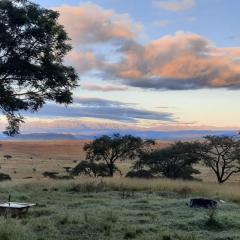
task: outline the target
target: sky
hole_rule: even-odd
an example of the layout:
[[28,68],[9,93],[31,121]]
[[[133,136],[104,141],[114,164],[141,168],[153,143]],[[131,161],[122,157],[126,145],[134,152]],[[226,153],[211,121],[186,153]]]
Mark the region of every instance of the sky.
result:
[[65,64],[74,66],[80,77],[80,85],[74,92],[74,103],[67,107],[49,103],[35,115],[28,115],[26,123],[23,127],[23,132],[55,132],[92,135],[109,129],[115,131],[122,130],[155,131],[236,129],[240,129],[240,113],[239,108],[240,90],[240,29],[238,25],[239,17],[240,1],[218,0],[97,0],[93,1],[73,0],[33,0],[43,7],[54,9],[60,13],[59,21],[65,28],[70,37],[73,50],[65,57]]

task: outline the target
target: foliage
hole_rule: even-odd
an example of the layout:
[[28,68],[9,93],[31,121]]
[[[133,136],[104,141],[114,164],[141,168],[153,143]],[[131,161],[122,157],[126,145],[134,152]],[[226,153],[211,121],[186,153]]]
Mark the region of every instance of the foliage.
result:
[[48,177],[52,179],[61,180],[68,180],[73,179],[73,177],[68,175],[57,175],[60,173],[56,172],[50,172],[46,171],[41,174],[45,177]]
[[199,143],[199,147],[198,152],[199,156],[208,168],[209,167],[213,172],[216,176],[219,183],[223,183],[227,181],[231,176],[235,174],[240,173],[240,141],[230,137],[224,136],[206,136],[204,142]]
[[198,145],[196,143],[184,142],[176,142],[168,147],[161,149],[157,149],[150,152],[142,152],[139,161],[137,161],[134,167],[136,169],[147,167],[152,174],[158,175],[162,175],[169,178],[175,179],[179,178],[184,179],[193,179],[192,175],[201,173],[193,167],[193,163],[194,164],[198,162],[198,156],[195,149]]
[[[90,176],[91,177],[104,177],[109,176],[109,170],[107,164],[103,163],[98,163],[86,161],[81,161],[77,166],[72,169],[71,173],[74,175],[81,175],[81,174]],[[115,166],[114,165],[113,173],[118,172],[121,174],[120,170]]]
[[147,179],[150,178],[154,178],[154,177],[149,171],[142,169],[135,171],[129,171],[126,175],[126,177],[133,178],[143,178]]
[[4,155],[4,159],[5,158],[8,160],[12,158],[12,156],[7,154],[8,155]]
[[68,104],[72,102],[72,91],[77,85],[78,78],[73,68],[65,66],[63,62],[64,55],[72,48],[68,43],[69,39],[63,27],[57,23],[59,14],[55,11],[42,8],[41,7],[26,0],[2,0],[0,3],[0,94],[0,108],[3,114],[6,115],[9,124],[5,133],[12,136],[19,133],[20,124],[24,121],[21,112],[28,111],[34,112],[38,110],[49,100],[62,104]]
[[[176,195],[162,196],[160,191],[141,191],[135,192],[133,197],[122,198],[119,191],[114,191],[109,188],[99,189],[81,189],[77,192],[70,192],[66,186],[72,186],[71,182],[58,181],[50,180],[52,181],[11,183],[2,184],[0,195],[0,199],[7,199],[9,190],[16,201],[22,201],[23,192],[30,202],[37,203],[37,206],[30,208],[27,217],[22,219],[0,219],[0,239],[5,239],[4,236],[11,240],[53,240],[57,239],[62,240],[77,240],[81,239],[88,240],[122,240],[125,238],[143,240],[197,240],[208,239],[206,240],[227,239],[235,240],[240,239],[239,225],[240,223],[239,212],[239,205],[229,201],[221,206],[219,213],[215,218],[220,225],[216,226],[214,222],[210,227],[207,223],[209,218],[205,210],[188,209],[185,204],[186,200]],[[88,179],[91,182],[101,182],[97,179]],[[83,178],[79,181],[80,185],[87,178]],[[149,185],[151,180],[144,180]],[[218,187],[225,188],[225,185],[221,186],[214,184]],[[134,181],[134,179],[129,179],[121,178],[130,181]],[[46,192],[41,190],[44,188],[49,190]],[[103,181],[112,180],[115,178],[107,179]],[[118,177],[114,181],[119,182]],[[175,185],[179,182],[175,180]],[[138,179],[136,182],[143,181]],[[159,184],[163,181],[159,180]],[[55,191],[56,187],[59,191]]]
[[11,179],[10,175],[4,173],[0,173],[0,181],[4,181],[11,180]]
[[218,210],[217,208],[211,208],[207,210],[207,220],[206,222],[207,226],[217,226],[218,224],[217,218]]
[[111,136],[104,135],[96,139],[92,142],[85,145],[84,149],[86,152],[86,160],[92,162],[99,161],[103,161],[108,167],[109,172],[109,176],[113,176],[114,173],[115,163],[117,160],[132,159],[136,158],[143,150],[143,149],[148,147],[154,144],[154,141],[150,140],[144,140],[138,137],[135,137],[131,135],[126,135],[122,136],[119,134],[114,134]]

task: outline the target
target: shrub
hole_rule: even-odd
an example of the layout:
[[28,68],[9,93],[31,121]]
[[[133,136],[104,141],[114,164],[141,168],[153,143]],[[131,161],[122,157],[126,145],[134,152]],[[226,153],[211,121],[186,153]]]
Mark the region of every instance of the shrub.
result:
[[67,176],[65,175],[57,175],[60,173],[56,172],[51,172],[45,171],[43,174],[44,177],[48,177],[53,179],[62,180],[66,180],[73,179],[73,177],[68,175]]
[[146,178],[144,179],[154,178],[154,177],[149,171],[145,170],[138,170],[136,171],[129,171],[126,175],[126,177],[133,178]]
[[212,208],[207,210],[207,215],[206,226],[209,228],[216,229],[220,229],[222,228],[222,224],[219,222],[217,217],[218,211],[216,208]]
[[10,175],[2,173],[0,173],[0,181],[4,181],[11,180],[11,179]]
[[[91,177],[105,177],[110,175],[109,170],[107,164],[103,163],[98,163],[86,161],[81,161],[77,166],[73,168],[71,172],[72,172],[73,175],[87,175]],[[114,172],[115,172],[119,171],[115,165],[113,171]]]
[[8,160],[12,158],[12,156],[10,155],[4,155],[4,158]]
[[135,164],[134,169],[139,169],[148,168],[151,173],[157,176],[162,175],[169,178],[176,179],[180,178],[181,179],[193,179],[193,174],[199,174],[200,172],[196,169],[193,168],[193,164],[198,163],[198,158],[196,153],[196,149],[198,145],[194,143],[184,142],[177,142],[164,149],[159,149],[149,152],[142,152],[139,159]]

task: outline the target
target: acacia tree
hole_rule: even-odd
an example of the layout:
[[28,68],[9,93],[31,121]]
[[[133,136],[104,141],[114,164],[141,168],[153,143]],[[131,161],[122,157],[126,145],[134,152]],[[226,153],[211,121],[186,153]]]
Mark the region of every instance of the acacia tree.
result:
[[[109,176],[109,172],[108,167],[106,164],[107,163],[99,163],[87,161],[81,161],[77,166],[72,169],[71,173],[74,175],[80,175],[82,174],[87,175],[91,177],[104,177]],[[114,167],[113,172],[119,172],[121,176],[121,171]]]
[[231,176],[235,174],[240,173],[240,141],[233,138],[234,137],[220,136],[206,136],[204,142],[199,143],[198,153],[203,162],[213,171],[216,176],[219,183],[223,183],[227,181]]
[[150,146],[154,144],[154,141],[150,140],[144,140],[139,137],[135,137],[131,135],[126,135],[122,136],[119,134],[114,134],[111,136],[104,135],[96,139],[92,142],[85,145],[84,149],[86,152],[86,160],[93,162],[96,161],[102,161],[106,163],[109,171],[109,176],[113,176],[114,172],[114,169],[117,169],[115,164],[117,160],[132,159],[138,156],[143,149]]
[[57,23],[59,14],[55,11],[42,8],[41,7],[26,0],[1,0],[0,3],[0,110],[7,118],[9,124],[5,133],[12,136],[19,133],[20,124],[23,122],[22,111],[30,111],[34,112],[38,110],[45,104],[47,100],[62,104],[68,104],[72,102],[72,91],[77,85],[78,78],[73,68],[63,64],[63,59],[66,54],[71,48],[68,42],[69,39],[63,27]]
[[136,163],[134,167],[136,169],[146,169],[152,174],[156,176],[164,176],[168,178],[177,179],[177,178],[186,179],[193,179],[193,174],[199,174],[199,171],[193,167],[193,164],[196,164],[199,160],[198,156],[196,152],[198,145],[197,143],[185,142],[177,142],[165,148],[161,149],[156,149],[152,151],[148,152],[142,152],[139,159]]

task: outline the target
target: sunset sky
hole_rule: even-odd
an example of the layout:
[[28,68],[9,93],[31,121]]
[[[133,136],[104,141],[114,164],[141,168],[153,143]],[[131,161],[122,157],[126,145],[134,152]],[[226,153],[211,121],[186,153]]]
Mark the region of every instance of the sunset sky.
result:
[[218,0],[101,0],[91,1],[69,0],[33,0],[42,6],[59,11],[60,15],[59,22],[64,26],[70,37],[73,49],[66,58],[66,64],[74,66],[79,74],[81,86],[74,91],[74,104],[67,107],[49,103],[36,115],[28,115],[28,119],[23,129],[26,132],[56,132],[90,134],[108,129],[158,130],[226,129],[240,129],[240,112],[239,108],[240,92],[240,38],[239,17],[240,1]]

